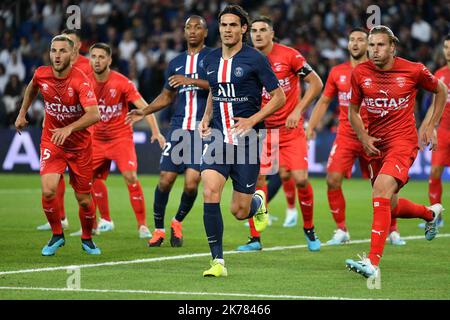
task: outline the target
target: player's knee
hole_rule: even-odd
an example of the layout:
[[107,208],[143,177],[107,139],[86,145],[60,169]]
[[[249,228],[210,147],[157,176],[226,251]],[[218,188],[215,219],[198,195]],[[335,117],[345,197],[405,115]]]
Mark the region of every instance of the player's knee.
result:
[[192,183],[190,184],[186,184],[184,188],[184,193],[185,193],[191,196],[195,195],[198,191],[198,184]]
[[306,178],[300,178],[302,179],[298,179],[295,181],[296,187],[296,188],[301,189],[303,189],[307,187],[308,185],[308,179]]
[[388,198],[390,199],[392,197],[393,193],[391,190],[384,188],[384,186],[375,183],[373,187],[373,189],[372,194],[373,198]]
[[45,200],[51,200],[55,198],[56,196],[56,189],[43,189],[42,191],[42,195]]
[[204,200],[206,203],[218,203],[220,200],[220,192],[218,189],[210,187],[205,185],[203,190],[203,194]]
[[134,172],[130,172],[132,173],[128,173],[123,175],[125,180],[127,184],[134,184],[138,182],[137,174]]
[[173,185],[174,181],[173,181],[170,179],[165,178],[161,178],[158,185],[160,190],[160,191],[165,192],[170,192],[171,189]]
[[243,220],[247,218],[249,214],[249,208],[246,208],[237,204],[235,206],[234,203],[231,207],[231,211],[235,218],[239,220]]
[[436,166],[432,166],[431,169],[430,173],[430,177],[436,179],[440,178],[442,173],[442,169],[441,168]]
[[333,190],[341,188],[341,179],[340,179],[337,177],[330,175],[332,176],[327,176],[327,185],[329,190]]
[[289,171],[284,170],[280,170],[279,175],[281,179],[281,180],[285,181],[290,179],[291,177],[291,175]]

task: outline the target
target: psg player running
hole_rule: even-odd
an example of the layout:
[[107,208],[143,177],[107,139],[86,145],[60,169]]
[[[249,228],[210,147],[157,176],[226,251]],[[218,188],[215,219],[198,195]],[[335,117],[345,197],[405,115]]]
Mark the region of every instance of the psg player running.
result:
[[[211,268],[203,272],[203,276],[210,277],[227,276],[227,270],[224,263],[222,242],[224,229],[220,205],[222,193],[226,180],[231,177],[233,185],[231,212],[239,220],[254,218],[255,227],[258,232],[264,231],[268,223],[268,215],[265,205],[265,194],[259,190],[255,192],[257,179],[260,169],[258,149],[259,139],[259,131],[264,125],[262,121],[285,104],[285,96],[266,58],[257,50],[243,43],[243,39],[248,31],[249,23],[247,14],[239,5],[228,5],[219,15],[219,31],[222,42],[222,46],[208,54],[204,60],[204,67],[210,87],[210,91],[204,116],[199,126],[204,145],[201,167],[201,173],[204,186],[204,224],[212,258]],[[261,110],[262,90],[263,86],[272,98]]]
[[[419,148],[417,131],[415,126],[414,107],[417,89],[421,87],[436,94],[434,109],[419,141],[421,147],[429,144],[432,151],[436,146],[436,135],[435,128],[438,124],[447,99],[447,87],[430,73],[422,63],[414,63],[395,56],[395,52],[398,39],[387,26],[376,26],[369,32],[369,56],[370,60],[356,66],[351,76],[351,96],[349,108],[349,120],[363,146],[366,153],[371,156],[370,167],[373,190],[373,219],[371,237],[371,248],[368,257],[362,257],[360,261],[345,260],[348,268],[366,277],[379,277],[379,263],[382,256],[386,238],[388,234],[391,218],[423,218],[426,222],[425,237],[428,241],[434,239],[437,233],[437,222],[443,210],[441,203],[426,207],[397,196],[399,190],[409,181],[408,171],[415,159]],[[362,101],[368,112],[368,130],[367,132],[359,112]]]

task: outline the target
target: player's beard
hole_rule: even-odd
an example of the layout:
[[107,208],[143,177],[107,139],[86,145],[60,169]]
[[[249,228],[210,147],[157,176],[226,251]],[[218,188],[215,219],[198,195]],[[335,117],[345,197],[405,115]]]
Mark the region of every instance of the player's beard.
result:
[[366,52],[360,52],[360,53],[356,55],[352,54],[351,53],[351,57],[355,60],[359,60],[364,56],[366,55]]
[[98,75],[100,75],[104,73],[108,67],[106,65],[104,68],[98,71],[97,72],[94,68],[94,72]]
[[63,64],[62,64],[58,67],[56,67],[54,62],[51,63],[54,70],[60,73],[62,73],[69,67],[71,62],[69,58],[68,60],[65,60]]

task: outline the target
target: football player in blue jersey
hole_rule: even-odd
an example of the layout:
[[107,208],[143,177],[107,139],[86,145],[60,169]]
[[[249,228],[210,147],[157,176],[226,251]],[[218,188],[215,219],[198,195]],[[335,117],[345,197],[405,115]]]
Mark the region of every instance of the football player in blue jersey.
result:
[[[211,268],[205,271],[202,275],[214,277],[227,276],[223,255],[222,241],[223,237],[223,222],[220,207],[221,196],[226,180],[231,177],[233,185],[231,212],[239,220],[254,218],[255,228],[262,232],[268,224],[268,215],[265,205],[264,192],[255,192],[260,167],[258,146],[260,146],[260,129],[264,128],[263,120],[285,104],[285,96],[267,59],[257,50],[243,43],[249,27],[248,15],[239,5],[229,5],[219,15],[219,31],[222,43],[221,47],[210,52],[204,59],[203,63],[210,89],[206,109],[199,128],[204,144],[201,165],[201,173],[204,186],[204,224],[212,257]],[[261,110],[261,103],[263,86],[271,94],[271,101]]]
[[[206,22],[204,18],[193,14],[185,21],[184,34],[187,44],[187,50],[176,57],[170,62],[166,72],[166,82],[162,91],[145,109],[133,110],[128,114],[127,123],[133,123],[140,120],[146,115],[151,114],[175,103],[175,110],[171,120],[171,129],[166,138],[167,141],[162,153],[160,163],[160,177],[159,182],[155,189],[154,206],[154,213],[155,229],[151,238],[147,244],[151,247],[159,247],[164,242],[165,236],[164,220],[166,207],[170,192],[178,174],[185,173],[185,180],[184,189],[178,210],[171,223],[171,238],[170,242],[172,247],[182,247],[183,240],[181,223],[191,209],[197,196],[198,185],[200,181],[201,140],[196,126],[203,116],[208,95],[209,86],[202,66],[204,57],[211,49],[204,45],[208,31]],[[199,146],[197,152],[195,146]]]

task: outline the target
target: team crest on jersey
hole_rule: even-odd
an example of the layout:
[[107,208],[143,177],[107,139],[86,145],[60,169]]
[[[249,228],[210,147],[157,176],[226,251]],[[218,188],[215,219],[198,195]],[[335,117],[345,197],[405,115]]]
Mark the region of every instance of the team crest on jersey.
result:
[[234,75],[237,77],[242,77],[244,72],[242,67],[236,67],[234,71]]
[[87,94],[87,96],[89,99],[94,98],[94,94],[90,89]]
[[69,97],[73,97],[74,94],[73,89],[74,88],[70,87],[68,89],[68,93]]
[[110,94],[113,99],[116,95],[116,89],[110,89]]
[[340,75],[339,80],[341,83],[345,83],[346,81],[346,75]]
[[200,68],[203,68],[203,60],[204,59],[200,60],[199,65]]
[[406,82],[406,81],[405,77],[397,77],[396,79],[397,83],[400,88],[404,86]]
[[277,62],[273,64],[275,69],[275,71],[279,72],[280,70],[281,72],[281,63]]
[[372,79],[370,78],[365,78],[363,82],[363,85],[368,88],[369,87],[370,87],[372,83]]
[[42,86],[43,91],[47,91],[49,86],[47,85],[49,84],[43,83]]

